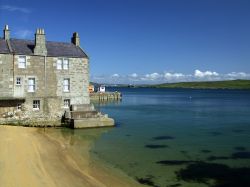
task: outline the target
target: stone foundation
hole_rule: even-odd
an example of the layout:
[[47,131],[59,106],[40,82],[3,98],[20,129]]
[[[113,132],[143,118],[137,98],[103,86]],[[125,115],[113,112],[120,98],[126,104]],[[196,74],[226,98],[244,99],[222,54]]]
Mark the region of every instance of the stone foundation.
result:
[[[52,99],[53,98],[47,98],[44,100],[40,99],[41,101],[41,110],[35,111],[25,106],[30,105],[29,101],[19,100],[0,100],[0,125],[10,125],[36,127],[54,127],[65,126],[73,128],[86,128],[95,127],[114,126],[114,120],[110,118],[106,115],[101,114],[101,113],[96,111],[93,105],[89,104],[76,105],[72,105],[70,110],[61,108],[60,99],[56,98]],[[16,106],[21,103],[22,107],[19,110]]]
[[93,118],[87,118],[75,119],[71,119],[70,126],[70,127],[75,129],[78,128],[85,128],[102,127],[107,127],[114,126],[114,120],[111,118],[105,117],[107,116],[101,116],[103,117]]
[[65,115],[66,119],[66,120],[71,128],[90,128],[97,127],[114,126],[114,120],[110,118],[106,115],[104,115],[99,112],[97,112],[92,104],[85,104],[83,105],[72,105],[71,107],[71,111],[67,111]]

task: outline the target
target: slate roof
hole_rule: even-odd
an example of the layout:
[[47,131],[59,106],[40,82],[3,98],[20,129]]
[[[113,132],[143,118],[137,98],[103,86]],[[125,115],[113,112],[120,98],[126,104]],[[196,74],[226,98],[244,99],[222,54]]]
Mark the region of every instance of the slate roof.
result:
[[0,53],[9,53],[9,49],[7,45],[7,42],[5,40],[1,39],[0,40]]
[[[46,41],[47,52],[47,56],[54,57],[67,57],[84,58],[88,58],[88,57],[84,51],[79,47],[71,43],[55,42],[50,41]],[[12,52],[10,50],[7,43],[4,39],[0,38],[0,53],[4,53],[4,54],[8,53],[12,53],[20,55],[34,55],[34,41],[32,40],[14,39],[10,39],[9,42],[11,46]]]

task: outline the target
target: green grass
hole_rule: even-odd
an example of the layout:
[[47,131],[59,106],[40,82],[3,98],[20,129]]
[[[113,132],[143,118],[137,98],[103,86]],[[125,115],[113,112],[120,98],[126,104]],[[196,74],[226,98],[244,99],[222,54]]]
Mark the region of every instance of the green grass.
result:
[[185,82],[173,83],[169,83],[154,85],[149,86],[149,87],[162,88],[184,88],[203,89],[250,89],[250,80],[231,80],[227,81],[215,81],[197,82]]

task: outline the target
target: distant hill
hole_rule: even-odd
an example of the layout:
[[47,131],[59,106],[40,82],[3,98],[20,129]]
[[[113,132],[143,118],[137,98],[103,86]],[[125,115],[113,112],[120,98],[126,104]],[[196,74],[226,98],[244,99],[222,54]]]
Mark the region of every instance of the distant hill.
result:
[[88,83],[91,85],[94,85],[95,87],[99,87],[101,84],[93,82]]
[[215,81],[197,82],[188,82],[170,83],[161,84],[155,85],[151,85],[147,87],[164,88],[184,88],[203,89],[250,89],[250,80],[229,80],[227,81]]

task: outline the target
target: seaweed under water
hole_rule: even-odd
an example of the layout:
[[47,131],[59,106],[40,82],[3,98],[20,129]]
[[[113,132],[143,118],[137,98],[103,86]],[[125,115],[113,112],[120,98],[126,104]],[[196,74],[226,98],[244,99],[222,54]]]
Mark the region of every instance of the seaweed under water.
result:
[[168,187],[178,187],[183,185],[179,183],[178,183],[170,185],[166,186]]
[[155,162],[158,164],[167,165],[181,165],[193,163],[197,162],[198,161],[186,160],[161,160],[163,161],[159,161]]
[[209,184],[209,180],[214,179],[215,183],[209,185],[212,187],[225,187],[250,186],[250,168],[245,167],[241,168],[230,168],[229,166],[222,164],[211,163],[201,162],[196,162],[188,165],[185,169],[181,169],[178,171],[176,173],[179,180],[189,181],[201,183]]
[[154,139],[152,140],[170,140],[175,138],[172,136],[157,136],[152,138]]
[[223,134],[223,133],[215,131],[213,132],[208,133],[211,134],[213,136],[218,136]]
[[211,153],[211,150],[204,149],[200,151],[203,153]]
[[231,159],[231,157],[223,156],[210,156],[206,159],[209,161],[220,160],[224,160]]
[[235,130],[231,130],[235,133],[241,133],[245,131],[241,129],[233,129]]
[[144,146],[147,148],[154,149],[164,148],[167,148],[169,146],[165,145],[158,145],[152,144],[148,144]]
[[146,185],[155,187],[159,187],[159,186],[155,184],[152,180],[154,177],[150,175],[147,176],[143,178],[136,177],[136,180],[140,183]]
[[232,156],[209,156],[206,160],[210,161],[219,160],[235,159],[250,159],[250,152],[245,151],[241,151],[239,152],[235,152],[230,155]]
[[233,148],[236,150],[241,151],[245,151],[246,149],[246,147],[241,146],[237,146]]
[[231,158],[234,159],[250,159],[250,152],[244,151],[240,152],[236,152],[232,154]]

